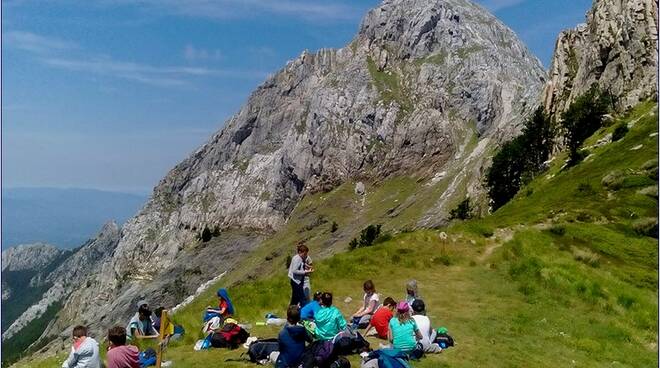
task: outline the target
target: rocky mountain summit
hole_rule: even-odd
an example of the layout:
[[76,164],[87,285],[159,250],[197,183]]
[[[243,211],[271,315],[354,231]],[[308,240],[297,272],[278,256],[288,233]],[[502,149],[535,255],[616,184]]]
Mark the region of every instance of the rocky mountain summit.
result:
[[544,92],[544,104],[547,110],[554,114],[563,112],[577,96],[581,95],[595,83],[618,99],[617,108],[623,110],[633,106],[643,99],[657,97],[658,35],[658,2],[654,0],[596,0],[587,15],[586,24],[579,25],[574,29],[563,31],[558,38],[550,72],[550,80]]

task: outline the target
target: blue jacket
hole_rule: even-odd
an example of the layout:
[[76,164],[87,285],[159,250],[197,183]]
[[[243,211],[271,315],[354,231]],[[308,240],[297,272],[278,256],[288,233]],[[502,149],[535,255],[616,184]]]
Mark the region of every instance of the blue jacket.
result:
[[397,349],[378,349],[380,350],[375,350],[369,353],[369,359],[378,359],[378,363],[380,368],[410,368],[407,362],[408,356],[399,350]]
[[306,329],[302,326],[298,325],[286,325],[278,335],[279,349],[280,354],[276,363],[276,368],[281,368],[298,367],[301,362],[303,353],[305,349],[305,342],[311,340],[307,333]]
[[314,300],[304,306],[300,311],[300,316],[301,320],[315,319],[314,318],[315,313],[321,308],[321,307],[318,301]]

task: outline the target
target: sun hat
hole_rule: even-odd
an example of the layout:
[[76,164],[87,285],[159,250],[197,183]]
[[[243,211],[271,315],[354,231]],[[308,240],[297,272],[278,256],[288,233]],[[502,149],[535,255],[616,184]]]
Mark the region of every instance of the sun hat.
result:
[[397,305],[397,312],[404,313],[409,311],[409,306],[407,302],[405,301],[400,301]]

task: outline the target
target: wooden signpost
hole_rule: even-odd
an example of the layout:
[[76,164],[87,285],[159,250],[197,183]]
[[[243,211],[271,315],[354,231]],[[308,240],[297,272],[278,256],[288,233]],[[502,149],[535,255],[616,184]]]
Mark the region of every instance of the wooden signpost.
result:
[[162,358],[164,347],[167,343],[168,336],[166,336],[167,332],[167,327],[169,324],[168,311],[163,309],[160,321],[159,336],[159,342],[157,356],[156,368],[161,368]]

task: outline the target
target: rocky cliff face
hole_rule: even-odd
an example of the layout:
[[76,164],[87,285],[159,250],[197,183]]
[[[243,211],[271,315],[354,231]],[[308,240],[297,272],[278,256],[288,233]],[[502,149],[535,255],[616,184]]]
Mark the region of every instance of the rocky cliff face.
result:
[[547,110],[554,114],[563,112],[576,97],[584,93],[594,83],[618,98],[617,109],[624,110],[647,98],[657,98],[657,88],[656,79],[658,63],[657,55],[658,39],[658,2],[653,0],[596,0],[587,15],[586,24],[581,24],[577,28],[562,32],[558,38],[550,72],[550,79],[544,91],[544,104]]
[[73,301],[80,303],[75,307],[87,309],[91,303],[99,298],[99,296],[90,296],[90,300],[80,301],[74,301],[69,298],[71,294],[87,285],[87,280],[94,277],[101,269],[103,262],[107,262],[118,243],[120,236],[120,229],[113,221],[105,225],[93,240],[84,245],[50,272],[33,277],[30,283],[32,287],[38,287],[42,285],[51,285],[38,302],[34,304],[9,326],[2,336],[3,341],[12,337],[33,320],[43,314],[50,305],[56,302],[63,302],[65,310]]
[[[204,281],[230,268],[239,257],[259,244],[261,234],[277,231],[305,193],[329,190],[349,179],[375,180],[398,175],[413,175],[428,179],[452,168],[457,173],[448,190],[419,224],[425,227],[447,212],[449,200],[480,189],[481,172],[490,148],[515,133],[526,115],[535,109],[545,78],[541,64],[506,26],[485,10],[467,0],[387,0],[366,15],[354,40],[343,49],[305,52],[259,86],[246,103],[209,141],[176,167],[159,183],[143,210],[125,225],[116,249],[69,298],[57,321],[49,327],[48,334],[56,334],[73,323],[124,323],[136,300],[147,295],[154,304],[175,304]],[[209,234],[224,234],[211,242],[200,242]]]
[[19,245],[15,247],[12,247],[2,252],[1,256],[2,266],[2,271],[14,271],[37,270],[49,264],[64,252],[63,251],[54,246],[40,243],[35,244]]

